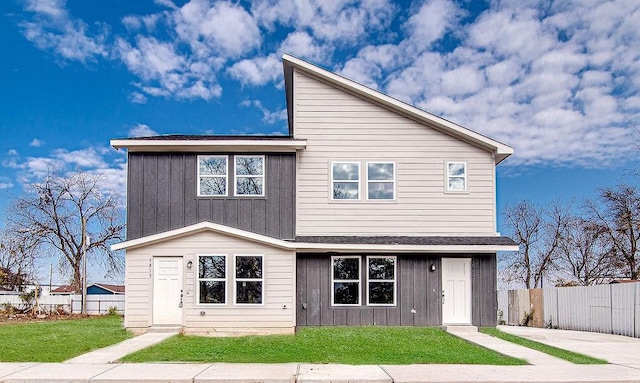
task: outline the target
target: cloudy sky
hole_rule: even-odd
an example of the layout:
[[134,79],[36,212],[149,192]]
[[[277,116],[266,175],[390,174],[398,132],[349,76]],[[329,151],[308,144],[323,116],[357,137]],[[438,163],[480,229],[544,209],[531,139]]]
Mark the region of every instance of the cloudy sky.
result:
[[61,167],[107,172],[112,178],[111,188],[124,190],[125,155],[108,147],[110,138],[155,134],[284,134],[286,128],[281,56],[285,51],[515,147],[516,154],[499,166],[499,206],[526,198],[538,203],[593,194],[596,188],[625,180],[637,181],[626,173],[636,168],[640,132],[640,3],[636,0],[515,1],[436,0],[395,2],[388,0],[255,0],[225,1],[118,0],[100,1],[68,0],[8,0],[0,2],[0,43],[3,53],[0,62],[0,201],[17,194],[52,161]]

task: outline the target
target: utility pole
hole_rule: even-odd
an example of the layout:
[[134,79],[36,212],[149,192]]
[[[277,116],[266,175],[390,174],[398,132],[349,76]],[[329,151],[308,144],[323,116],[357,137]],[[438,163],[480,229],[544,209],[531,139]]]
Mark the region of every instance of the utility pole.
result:
[[82,216],[82,260],[83,266],[82,289],[82,307],[81,312],[83,315],[87,314],[87,309],[86,307],[87,303],[87,293],[86,295],[87,289],[87,243],[86,222],[86,218]]

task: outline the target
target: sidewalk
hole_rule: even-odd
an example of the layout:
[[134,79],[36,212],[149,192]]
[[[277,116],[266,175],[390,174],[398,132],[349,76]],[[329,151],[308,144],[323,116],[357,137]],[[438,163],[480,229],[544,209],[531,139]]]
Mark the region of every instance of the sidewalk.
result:
[[[29,382],[89,382],[94,383],[137,382],[188,382],[245,383],[254,382],[277,383],[354,383],[489,382],[505,383],[510,382],[640,382],[640,354],[635,347],[640,344],[639,339],[598,334],[555,330],[520,328],[503,328],[507,332],[520,332],[520,336],[531,337],[564,344],[566,349],[576,350],[590,344],[592,349],[599,349],[608,356],[592,355],[616,362],[606,365],[576,365],[518,346],[479,333],[450,330],[456,335],[494,350],[527,360],[534,365],[518,366],[465,365],[410,365],[382,366],[318,365],[302,363],[278,364],[235,364],[225,363],[203,364],[166,363],[122,364],[111,363],[133,350],[146,347],[168,334],[146,334],[113,346],[84,355],[62,363],[0,363],[0,382],[24,383]],[[607,348],[600,348],[601,339],[607,339]]]

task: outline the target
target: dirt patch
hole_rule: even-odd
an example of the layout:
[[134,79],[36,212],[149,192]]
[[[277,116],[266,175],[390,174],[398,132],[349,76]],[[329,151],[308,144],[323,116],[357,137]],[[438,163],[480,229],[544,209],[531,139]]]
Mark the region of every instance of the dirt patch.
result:
[[4,314],[0,314],[0,325],[15,324],[48,322],[52,321],[67,320],[79,319],[92,317],[91,315],[73,314],[64,314],[42,315],[20,314],[8,315]]

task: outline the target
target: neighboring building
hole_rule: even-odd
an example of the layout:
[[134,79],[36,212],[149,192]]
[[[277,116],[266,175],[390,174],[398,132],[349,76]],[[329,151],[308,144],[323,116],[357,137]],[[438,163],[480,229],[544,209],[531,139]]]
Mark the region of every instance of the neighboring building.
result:
[[52,289],[49,293],[49,295],[73,295],[77,293],[75,293],[75,289],[73,286],[69,285],[60,285],[59,287]]
[[101,283],[95,283],[87,287],[87,295],[121,295],[125,294],[125,286],[121,285],[116,285]]
[[495,166],[514,152],[510,147],[294,57],[283,56],[289,136],[162,136],[111,140],[112,147],[128,149],[127,241],[112,247],[126,250],[126,294],[125,327],[140,332],[156,327],[177,326],[190,333],[292,333],[296,326],[325,325],[390,325],[433,326],[453,324],[495,327],[497,319],[496,278],[496,252],[519,249],[511,239],[500,236],[496,229],[496,207]]

